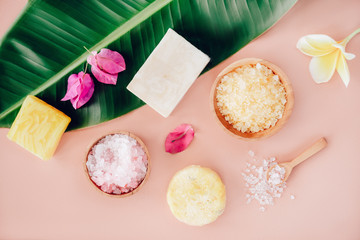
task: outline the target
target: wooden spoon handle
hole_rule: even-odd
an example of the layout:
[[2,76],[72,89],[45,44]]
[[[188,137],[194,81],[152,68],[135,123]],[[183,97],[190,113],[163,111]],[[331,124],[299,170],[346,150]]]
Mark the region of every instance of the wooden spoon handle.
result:
[[324,137],[322,138],[321,138],[316,142],[308,148],[306,150],[293,160],[291,161],[291,165],[294,167],[312,156],[321,150],[325,147],[326,147],[327,143],[326,139]]

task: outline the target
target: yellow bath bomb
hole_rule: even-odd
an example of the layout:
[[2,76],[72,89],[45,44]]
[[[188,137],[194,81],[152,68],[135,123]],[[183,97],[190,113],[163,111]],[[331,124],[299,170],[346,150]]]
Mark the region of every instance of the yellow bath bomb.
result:
[[226,203],[226,194],[225,187],[221,179],[217,173],[210,169],[199,166],[192,165],[185,168],[176,173],[170,182],[167,193],[167,201],[173,215],[180,221],[192,226],[201,226],[215,221],[224,211]]
[[29,95],[25,99],[19,112],[8,133],[7,137],[35,155],[44,160],[50,159],[54,153],[57,147],[61,137],[66,129],[71,119],[66,115],[60,111],[36,97]]

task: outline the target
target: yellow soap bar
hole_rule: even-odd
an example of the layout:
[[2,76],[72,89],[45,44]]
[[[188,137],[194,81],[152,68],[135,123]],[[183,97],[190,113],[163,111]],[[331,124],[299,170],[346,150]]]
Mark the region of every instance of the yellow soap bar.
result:
[[36,97],[28,95],[25,99],[19,112],[9,131],[7,137],[32,153],[44,160],[49,160],[53,155],[63,134],[71,120],[70,117]]
[[226,193],[225,186],[217,173],[211,169],[195,165],[191,165],[177,172],[170,182],[167,193],[167,201],[171,211],[178,220],[192,226],[202,226],[210,223],[216,220],[224,211],[226,203]]

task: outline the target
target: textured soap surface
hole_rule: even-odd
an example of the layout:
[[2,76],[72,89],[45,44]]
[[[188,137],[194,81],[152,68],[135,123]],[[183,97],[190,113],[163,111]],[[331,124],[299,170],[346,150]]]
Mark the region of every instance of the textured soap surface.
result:
[[23,103],[21,108],[16,118],[11,127],[7,137],[32,153],[44,160],[50,159],[54,153],[63,134],[71,120],[68,116],[36,97],[32,96],[27,96]]
[[169,29],[163,38],[136,74],[127,87],[128,90],[130,91],[163,116],[168,117],[210,60],[208,56],[200,51],[181,36],[171,29]]
[[191,165],[177,172],[170,182],[167,193],[167,201],[171,211],[176,218],[180,221],[193,226],[202,226],[210,223],[216,220],[224,211],[226,203],[226,193],[225,186],[217,173],[211,169],[202,167],[201,166]]

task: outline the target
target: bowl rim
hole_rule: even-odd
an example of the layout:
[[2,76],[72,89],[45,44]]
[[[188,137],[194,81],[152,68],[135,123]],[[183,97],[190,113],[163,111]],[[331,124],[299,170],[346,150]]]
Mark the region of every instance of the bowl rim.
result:
[[[217,122],[222,128],[226,132],[233,136],[237,138],[246,140],[251,141],[263,139],[271,136],[278,132],[288,120],[292,112],[293,107],[294,103],[294,96],[292,87],[288,77],[282,69],[276,65],[266,60],[258,58],[243,58],[232,63],[224,68],[217,76],[212,86],[210,94],[210,106],[211,110],[215,115]],[[277,121],[275,125],[267,129],[254,133],[244,133],[234,128],[231,124],[226,121],[224,117],[220,112],[217,106],[216,94],[217,88],[223,76],[241,66],[246,65],[255,65],[258,63],[264,65],[272,70],[275,74],[279,76],[279,80],[283,85],[285,89],[287,102],[285,103],[285,107],[282,118]]]
[[[144,185],[148,178],[150,173],[151,165],[150,157],[149,152],[146,146],[142,140],[139,137],[132,133],[128,131],[120,130],[116,130],[118,131],[113,131],[101,136],[101,137],[92,142],[87,149],[85,157],[85,161],[83,162],[84,170],[88,180],[90,181],[92,185],[102,193],[108,196],[114,197],[117,198],[121,198],[133,195],[134,194],[139,191],[142,186]],[[134,189],[130,192],[122,194],[115,194],[107,193],[101,190],[101,189],[91,178],[89,174],[88,169],[86,164],[88,160],[88,156],[93,147],[101,140],[105,137],[111,135],[116,135],[114,134],[119,134],[126,135],[136,140],[143,149],[144,151],[147,156],[148,165],[147,166],[147,170],[144,178],[140,184]]]

